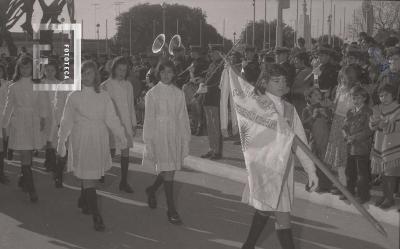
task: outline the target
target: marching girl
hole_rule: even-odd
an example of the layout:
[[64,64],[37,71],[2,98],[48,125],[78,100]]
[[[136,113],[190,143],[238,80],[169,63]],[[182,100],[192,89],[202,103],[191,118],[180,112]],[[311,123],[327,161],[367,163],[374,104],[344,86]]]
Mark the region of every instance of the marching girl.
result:
[[34,185],[32,170],[32,154],[33,150],[40,150],[44,145],[44,141],[41,132],[43,132],[45,127],[45,121],[49,112],[48,96],[47,92],[33,91],[32,70],[32,59],[26,56],[22,56],[17,62],[15,72],[13,79],[13,83],[9,88],[4,114],[7,118],[3,123],[3,127],[7,127],[10,122],[9,148],[20,152],[21,161],[22,175],[19,182],[20,187],[29,194],[31,202],[38,202],[38,197]]
[[[4,65],[0,64],[0,116],[2,116],[6,101],[9,86],[10,86],[11,82],[7,80],[7,71]],[[9,178],[5,175],[4,170],[4,159],[6,151],[6,133],[4,129],[4,132],[0,132],[0,136],[2,141],[0,141],[0,183],[4,184],[9,183]]]
[[[123,57],[118,57],[113,60],[111,68],[111,74],[109,79],[102,83],[102,87],[108,92],[114,104],[117,115],[118,115],[124,129],[125,136],[127,140],[127,147],[121,148],[121,180],[119,185],[119,189],[128,193],[133,193],[132,187],[128,184],[127,179],[129,163],[129,148],[133,148],[133,137],[135,136],[137,123],[134,102],[134,95],[132,85],[127,79],[129,62]],[[115,148],[112,137],[110,137],[110,142],[111,148]]]
[[[70,91],[61,91],[58,87],[54,93],[54,96],[52,100],[52,114],[53,118],[52,127],[50,134],[50,140],[53,146],[57,146],[58,140],[58,129],[59,129],[62,116],[66,101],[68,95],[69,95]],[[56,154],[56,161],[53,173],[54,182],[56,188],[62,188],[63,186],[62,181],[63,183],[63,172],[66,165],[68,150],[63,158]],[[67,84],[72,84],[73,74],[73,66],[70,70],[70,78],[60,84],[59,86],[64,83]],[[60,77],[64,77],[63,73],[60,69]],[[84,192],[82,187],[81,194]],[[78,204],[79,208],[81,206]]]
[[370,126],[375,132],[374,146],[371,155],[371,163],[373,174],[383,174],[383,197],[378,200],[375,205],[383,209],[391,208],[395,203],[394,198],[394,194],[396,186],[396,181],[400,175],[400,104],[396,101],[397,91],[396,87],[390,84],[385,84],[378,88],[378,93],[381,104],[377,105],[373,107],[373,115],[370,120]]
[[[254,189],[244,193],[243,199],[256,209],[255,210],[251,226],[246,240],[241,249],[254,249],[258,240],[261,235],[271,214],[275,216],[275,227],[281,247],[284,249],[295,249],[291,227],[291,210],[293,206],[294,196],[293,178],[294,160],[288,160],[288,172],[285,180],[283,180],[279,200],[276,207],[269,206],[267,201],[270,196],[263,195],[265,199],[261,199],[257,198],[255,192],[260,191],[263,193],[273,193],[273,189],[271,189],[269,185],[255,184]],[[278,64],[271,64],[265,73],[265,77],[256,86],[254,92],[261,97],[266,97],[270,99],[279,115],[288,121],[294,132],[300,139],[306,143],[306,136],[300,119],[294,106],[283,100],[283,96],[289,92],[289,88],[287,84],[288,74],[284,67]],[[318,180],[313,162],[308,158],[300,148],[296,148],[294,151],[304,169],[308,173],[309,185],[313,191],[318,185]],[[268,167],[274,167],[277,165],[271,162]],[[269,154],[269,151],[264,152]],[[262,170],[264,168],[258,167]]]
[[[48,93],[49,98],[48,102],[51,108],[49,108],[49,114],[46,120],[46,124],[48,124],[43,134],[46,140],[45,161],[44,166],[48,172],[54,169],[56,162],[56,153],[55,148],[56,144],[52,142],[52,133],[51,135],[52,130],[54,117],[53,116],[53,109],[55,97],[55,91],[53,91],[57,89],[52,89]],[[44,77],[41,83],[54,85],[54,88],[59,84],[59,80],[56,78],[59,73],[58,66],[55,61],[49,61],[49,63],[44,66]]]
[[66,140],[68,139],[68,158],[67,165],[69,171],[73,171],[75,176],[80,179],[83,187],[85,202],[87,203],[89,211],[93,218],[94,229],[102,232],[105,228],[102,217],[99,211],[97,202],[96,183],[112,165],[111,157],[109,151],[109,137],[107,128],[111,129],[121,146],[126,147],[126,140],[123,129],[117,116],[111,99],[107,93],[100,90],[100,78],[95,62],[91,61],[87,61],[82,64],[81,70],[82,72],[82,90],[73,92],[68,95],[65,106],[58,133],[58,138],[57,153],[63,158],[66,154]]
[[186,106],[184,93],[174,85],[174,78],[176,74],[175,68],[172,62],[168,61],[160,64],[158,74],[160,82],[148,91],[145,98],[145,117],[143,129],[143,138],[145,145],[145,149],[143,159],[143,164],[150,164],[154,166],[158,175],[153,184],[146,189],[149,207],[153,209],[157,207],[156,195],[155,194],[158,189],[163,183],[166,197],[168,210],[167,213],[168,221],[173,224],[182,224],[181,219],[175,207],[173,195],[173,187],[175,171],[180,170],[184,159],[189,154],[189,143],[191,136],[190,124]]

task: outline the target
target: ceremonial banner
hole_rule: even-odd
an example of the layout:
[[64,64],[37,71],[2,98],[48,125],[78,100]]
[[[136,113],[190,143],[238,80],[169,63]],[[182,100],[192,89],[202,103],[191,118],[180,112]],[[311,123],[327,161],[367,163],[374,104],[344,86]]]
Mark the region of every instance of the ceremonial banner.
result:
[[225,68],[229,77],[222,77],[225,82],[221,82],[222,87],[229,85],[231,90],[234,106],[236,111],[243,153],[248,174],[249,200],[248,198],[249,205],[256,207],[263,206],[267,206],[273,209],[277,208],[281,194],[288,163],[294,136],[294,132],[285,119],[278,114],[272,101],[269,97],[265,95],[259,96],[254,94],[254,87],[244,80],[234,68],[230,66]]

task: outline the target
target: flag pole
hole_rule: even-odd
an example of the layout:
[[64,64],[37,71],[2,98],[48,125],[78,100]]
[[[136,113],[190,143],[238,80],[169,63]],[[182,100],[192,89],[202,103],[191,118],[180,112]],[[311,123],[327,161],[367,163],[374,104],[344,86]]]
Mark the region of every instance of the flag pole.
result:
[[358,202],[354,198],[350,192],[343,186],[329,170],[325,164],[317,157],[313,153],[301,139],[296,135],[295,136],[293,142],[293,146],[299,146],[302,151],[313,161],[316,165],[328,178],[344,195],[355,207],[368,221],[376,230],[384,236],[387,237],[387,234],[385,230],[377,220]]

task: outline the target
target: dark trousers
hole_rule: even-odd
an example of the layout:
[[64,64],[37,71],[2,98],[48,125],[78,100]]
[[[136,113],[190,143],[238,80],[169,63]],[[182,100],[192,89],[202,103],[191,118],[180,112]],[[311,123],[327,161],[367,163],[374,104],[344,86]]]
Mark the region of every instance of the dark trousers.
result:
[[216,154],[222,154],[222,142],[223,142],[222,138],[220,120],[220,116],[219,107],[211,106],[204,106],[204,110],[206,115],[207,129],[208,136],[210,148],[211,152],[212,151]]
[[353,194],[355,194],[355,188],[357,188],[357,192],[359,197],[364,200],[369,200],[370,196],[369,182],[371,173],[369,163],[369,159],[368,155],[348,155],[348,157],[345,172],[346,177],[347,181],[347,189]]

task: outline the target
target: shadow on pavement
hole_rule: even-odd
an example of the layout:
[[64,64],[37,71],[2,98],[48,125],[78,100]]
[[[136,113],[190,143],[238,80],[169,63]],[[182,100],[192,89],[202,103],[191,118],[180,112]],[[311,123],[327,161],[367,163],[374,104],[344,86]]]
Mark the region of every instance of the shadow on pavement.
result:
[[[7,225],[7,233],[0,233],[0,243],[17,244],[26,243],[26,248],[61,248],[76,249],[80,248],[101,249],[128,248],[151,249],[226,249],[239,248],[246,237],[252,217],[253,210],[241,202],[238,196],[228,195],[216,190],[195,185],[175,182],[178,209],[185,224],[184,226],[176,226],[169,224],[167,220],[163,187],[158,190],[158,209],[150,210],[147,206],[144,190],[154,179],[154,175],[138,172],[131,172],[130,179],[135,191],[134,195],[120,193],[117,189],[119,181],[119,169],[114,167],[106,178],[106,184],[101,189],[101,208],[106,228],[104,233],[95,232],[92,228],[91,217],[81,214],[76,205],[79,192],[79,184],[70,176],[66,177],[66,186],[62,189],[55,189],[50,174],[35,170],[35,178],[39,199],[38,204],[31,204],[26,195],[19,190],[16,185],[19,167],[7,165],[6,170],[11,179],[11,184],[7,186],[0,186],[0,212],[18,225]],[[380,249],[379,245],[328,231],[329,229],[334,230],[334,226],[298,217],[293,217],[293,229],[297,248],[315,249],[320,248],[366,249]],[[261,248],[280,248],[274,230],[273,218],[266,228],[259,244]],[[38,236],[44,236],[42,242],[32,239]],[[20,235],[28,231],[29,236],[25,238]],[[42,168],[40,164],[35,164],[35,169]],[[44,242],[47,246],[39,244]]]

